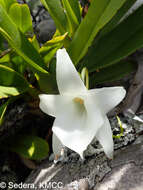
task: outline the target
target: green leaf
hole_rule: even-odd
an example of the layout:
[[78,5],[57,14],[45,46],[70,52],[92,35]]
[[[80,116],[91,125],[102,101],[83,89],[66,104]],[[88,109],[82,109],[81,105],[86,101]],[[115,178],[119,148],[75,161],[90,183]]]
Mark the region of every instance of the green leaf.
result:
[[10,61],[10,56],[11,55],[7,54],[1,58],[0,59],[0,63],[6,63]]
[[29,87],[29,83],[26,81],[24,77],[12,69],[6,66],[0,64],[0,86],[15,87],[20,87],[25,89],[25,88]]
[[13,102],[17,99],[18,99],[18,96],[16,96],[8,98],[8,100],[0,106],[0,127],[3,123],[5,114],[6,114],[7,108],[9,104]]
[[60,36],[52,37],[54,38],[48,41],[43,45],[41,49],[45,46],[49,46],[52,45],[63,42],[67,36],[68,34],[68,33],[67,31],[64,35]]
[[47,157],[49,152],[49,146],[47,142],[41,138],[40,138],[36,136],[20,135],[22,136],[18,136],[15,140],[14,144],[10,147],[10,151],[11,150],[19,154],[23,157],[34,160],[39,160],[43,159]]
[[58,0],[41,0],[41,1],[50,14],[54,21],[61,34],[63,34],[67,32],[68,24],[66,16],[64,12],[64,10],[62,6],[60,1]]
[[36,35],[34,35],[33,38],[29,38],[29,40],[37,51],[39,51],[40,47],[40,46],[36,37]]
[[123,5],[118,11],[116,15],[111,19],[109,23],[108,22],[106,26],[105,24],[105,26],[102,30],[100,34],[100,36],[102,36],[106,34],[116,27],[121,18],[122,18],[133,5],[137,0],[126,0],[126,1]]
[[30,87],[28,82],[24,79],[24,77],[12,69],[6,66],[2,65],[0,65],[0,99],[2,98],[6,98],[10,96],[16,96],[29,90]]
[[10,17],[13,19],[13,20],[17,26],[20,30],[21,32],[25,33],[29,31],[33,31],[32,26],[32,22],[29,8],[28,7],[26,4],[21,4],[15,3],[10,7],[9,12]]
[[18,88],[14,87],[0,86],[0,99],[5,98],[7,98],[11,96],[16,96],[24,92],[26,90],[20,87],[19,88],[17,87]]
[[23,57],[29,64],[34,72],[40,71],[39,72],[47,73],[47,71],[43,69],[46,69],[46,67],[43,62],[43,61],[36,50],[31,43],[27,40],[23,34],[19,32],[15,24],[14,23],[2,7],[0,5],[0,30],[1,34],[5,37],[11,46],[15,49],[17,53]]
[[56,53],[58,49],[62,47],[62,44],[57,44],[56,46],[49,48],[48,53],[43,57],[45,58],[43,58],[46,64],[49,65],[49,63],[52,59]]
[[12,7],[10,6],[18,1],[14,0],[0,0],[0,5],[2,5],[4,9],[8,12],[10,7]]
[[121,23],[113,30],[109,33],[103,37],[89,49],[87,56],[84,58],[82,67],[85,67],[84,66],[88,68],[89,72],[92,72],[98,69],[107,67],[118,62],[125,57],[136,51],[138,49],[142,47],[143,47],[143,22],[140,21],[143,19],[143,5],[125,20]]
[[38,52],[33,46],[25,37],[21,32],[19,32],[15,24],[12,20],[8,15],[1,5],[0,6],[0,33],[6,38],[8,42],[12,47],[26,62],[36,76],[38,82],[41,90],[44,92],[49,92],[54,93],[52,92],[57,92],[57,87],[55,81],[54,79],[53,81],[53,76],[50,76],[48,72],[46,70],[47,68],[43,61],[43,60]]
[[0,126],[1,126],[4,120],[4,116],[6,112],[8,104],[9,104],[8,100],[7,102],[0,106]]
[[17,72],[23,75],[23,77],[27,68],[27,64],[25,62],[23,58],[17,55],[13,55],[15,56],[11,57],[11,63],[10,61],[11,65],[11,68],[15,70]]
[[9,43],[16,51],[19,54],[29,63],[32,69],[34,69],[34,71],[39,71],[44,73],[48,73],[43,69],[46,69],[46,67],[43,62],[41,58],[36,50],[31,43],[27,40],[23,34],[19,32],[15,24],[8,15],[2,7],[0,5],[0,31],[2,35],[6,38]]
[[17,47],[18,48],[20,48],[21,43],[19,31],[17,30],[16,26],[9,17],[8,15],[1,5],[0,6],[0,33],[6,38],[8,39],[6,40],[13,41]]
[[[73,35],[77,28],[79,24],[79,20],[78,19],[80,13],[78,1],[76,0],[62,0],[63,6],[66,12],[68,23],[69,23],[70,33]],[[77,10],[78,12],[79,10],[79,15],[78,13]],[[78,17],[77,16],[76,14],[78,14]],[[75,11],[76,9],[77,11]]]
[[[21,45],[20,49],[18,49],[15,47],[18,54],[28,63],[29,63],[29,65],[34,72],[39,73],[43,73],[47,74],[48,77],[48,72],[46,70],[47,68],[44,63],[38,52],[33,46],[25,37],[22,33],[20,33]],[[14,44],[13,47],[14,49]]]
[[45,63],[48,67],[49,69],[49,63],[52,59],[56,53],[58,49],[62,48],[64,40],[67,35],[67,33],[63,34],[65,35],[55,37],[51,40],[46,42],[39,50],[39,52],[43,58],[43,59]]
[[80,5],[78,0],[68,0],[69,3],[73,13],[77,19],[79,24],[81,22],[81,18]]
[[87,51],[93,40],[97,34],[112,18],[120,8],[125,2],[127,0],[117,0],[119,1],[111,0],[99,0],[101,1],[96,0],[92,0],[86,16],[81,23],[76,32],[71,43],[68,51],[70,55],[71,58],[76,65],[80,59],[84,56]]
[[116,64],[106,68],[102,69],[97,72],[91,73],[90,78],[90,88],[96,87],[94,86],[98,84],[104,84],[102,83],[116,81],[123,78],[125,76],[132,72],[136,71],[137,67],[137,64],[131,62],[123,61],[121,62],[120,62]]
[[0,33],[0,54],[2,49],[3,51],[3,37]]
[[[10,96],[16,96],[30,90],[30,86],[29,84],[20,74],[16,72],[12,69],[6,66],[2,65],[0,65],[0,99],[2,98],[6,98]],[[5,109],[6,104],[5,106],[2,107],[2,110]]]

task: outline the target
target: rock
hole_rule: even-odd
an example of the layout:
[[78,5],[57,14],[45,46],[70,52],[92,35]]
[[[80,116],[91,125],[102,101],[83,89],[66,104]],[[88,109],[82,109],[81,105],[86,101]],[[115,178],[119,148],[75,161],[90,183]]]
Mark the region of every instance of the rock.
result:
[[56,30],[55,24],[53,20],[51,19],[47,19],[49,20],[44,20],[39,23],[36,28],[36,31],[38,39],[41,43],[43,43],[51,39]]
[[139,144],[137,145],[133,145],[128,148],[127,149],[118,151],[115,158],[111,163],[111,168],[112,168],[110,173],[108,173],[102,182],[93,189],[96,190],[142,190],[143,188],[143,159],[142,161],[143,153],[143,144]]
[[[143,143],[131,145],[127,148],[120,150],[115,151],[115,155],[114,160],[108,160],[103,153],[95,157],[90,157],[86,159],[84,163],[77,161],[78,162],[61,163],[54,165],[47,160],[46,160],[40,165],[38,169],[34,170],[24,183],[34,183],[37,190],[41,190],[39,185],[44,183],[47,184],[52,184],[53,182],[56,184],[61,183],[63,188],[54,188],[57,189],[65,189],[70,190],[77,189],[84,189],[105,190],[142,190],[143,184],[143,159],[142,161],[143,153]],[[50,187],[46,189],[55,189],[50,186]]]
[[27,0],[27,3],[31,11],[32,10],[37,8],[38,5],[39,7],[41,4],[40,0]]
[[[47,185],[53,182],[57,184],[60,182],[62,183],[64,189],[76,189],[79,187],[84,188],[82,187],[83,185],[86,189],[88,187],[86,186],[92,187],[94,186],[96,182],[95,181],[99,179],[103,178],[103,176],[110,171],[106,157],[102,154],[101,155],[96,157],[92,157],[88,159],[84,162],[76,161],[78,162],[59,163],[55,165],[46,160],[40,165],[38,169],[34,170],[24,183],[34,183],[37,188],[37,190],[40,190],[40,184],[46,183]],[[80,183],[83,182],[85,183]],[[53,188],[48,188],[51,189]]]

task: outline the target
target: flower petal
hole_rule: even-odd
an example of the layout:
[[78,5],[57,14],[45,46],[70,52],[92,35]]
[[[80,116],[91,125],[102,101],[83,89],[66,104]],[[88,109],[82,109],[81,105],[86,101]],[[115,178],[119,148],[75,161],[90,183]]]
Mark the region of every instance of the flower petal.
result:
[[95,136],[96,133],[100,127],[104,122],[102,115],[99,109],[95,109],[93,114],[88,116],[88,110],[84,109],[77,109],[76,107],[76,103],[74,106],[74,104],[69,107],[73,109],[71,110],[70,108],[70,112],[66,111],[62,114],[58,116],[55,120],[53,127],[53,132],[55,133],[62,143],[64,145],[78,153],[83,159],[83,152],[91,142]]
[[96,135],[97,140],[99,141],[103,148],[105,153],[106,154],[108,158],[112,159],[113,157],[113,140],[111,127],[109,121],[107,117],[105,117],[105,121],[101,128],[99,130]]
[[62,143],[61,142],[57,136],[53,133],[52,142],[52,146],[55,157],[56,155],[60,156],[61,155],[61,151],[63,147]]
[[73,101],[72,100],[72,97],[70,96],[53,95],[52,95],[43,94],[39,95],[40,100],[40,104],[39,106],[41,110],[45,113],[54,117],[56,117],[60,112],[61,114],[62,110],[68,108],[69,104],[69,102]]
[[85,92],[87,90],[79,75],[72,62],[68,54],[65,49],[59,49],[57,52],[57,56],[56,71],[56,75],[57,83],[60,94],[73,94]]
[[94,103],[99,105],[100,108],[103,112],[105,114],[107,113],[115,107],[122,101],[126,94],[126,92],[124,88],[122,87],[105,87],[107,88],[93,89],[88,91],[89,95],[94,99]]

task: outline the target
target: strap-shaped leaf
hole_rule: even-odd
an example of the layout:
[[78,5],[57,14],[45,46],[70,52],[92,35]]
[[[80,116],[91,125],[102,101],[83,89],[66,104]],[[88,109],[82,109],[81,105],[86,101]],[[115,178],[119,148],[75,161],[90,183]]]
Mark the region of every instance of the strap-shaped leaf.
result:
[[17,72],[13,70],[13,69],[1,64],[0,65],[0,86],[15,87],[20,87],[24,89],[25,88],[29,87],[29,83],[26,81],[24,77]]
[[41,58],[38,53],[28,40],[27,40],[23,34],[19,32],[15,24],[12,20],[8,15],[1,5],[0,6],[0,33],[6,38],[9,43],[16,51],[19,54],[27,61],[33,70],[37,72],[38,71],[45,73],[47,71],[42,68],[46,68],[46,67],[43,62]]
[[25,92],[26,89],[19,87],[15,88],[17,87],[10,87],[4,86],[0,86],[0,99],[5,98],[7,98],[11,96],[16,96],[24,92]]
[[49,47],[49,51],[48,52],[44,57],[45,64],[46,63],[49,65],[50,62],[56,53],[58,49],[62,48],[63,45],[61,44],[57,44],[57,45],[52,47],[52,46]]
[[6,63],[10,61],[10,56],[11,55],[7,54],[1,58],[0,59],[0,63]]
[[0,106],[0,126],[1,126],[4,120],[4,116],[6,112],[8,104],[9,104],[8,100],[7,102]]
[[64,10],[61,4],[60,0],[41,0],[42,3],[48,11],[53,19],[57,27],[61,33],[62,34],[66,33],[67,32],[68,24],[66,16],[64,12]]
[[68,4],[69,3],[73,13],[77,19],[79,24],[81,21],[81,16],[80,9],[80,5],[78,0],[68,0]]
[[109,23],[108,22],[106,26],[105,24],[105,26],[102,30],[100,34],[100,36],[102,36],[106,34],[116,27],[119,22],[121,19],[127,12],[134,4],[137,0],[126,0],[126,2],[124,4],[119,10],[115,16],[111,19]]
[[97,69],[104,68],[114,64],[135,51],[140,48],[143,47],[143,22],[141,22],[143,19],[143,5],[125,20],[121,23],[113,30],[109,33],[103,37],[89,49],[87,56],[84,58],[82,67],[85,66],[89,69],[90,72],[94,71]]
[[102,83],[116,81],[123,78],[125,76],[132,72],[136,71],[137,67],[137,64],[136,64],[132,62],[122,61],[120,62],[115,64],[109,67],[102,69],[97,72],[92,73],[90,77],[90,88],[96,87],[94,86],[98,84],[104,84]]
[[8,99],[8,100],[0,106],[0,124],[1,126],[4,120],[4,118],[8,105],[13,102],[19,97],[17,96],[13,96],[9,98]]
[[11,5],[17,2],[16,0],[0,0],[0,5],[2,5],[4,9],[8,12]]
[[38,52],[40,48],[40,47],[39,43],[36,37],[36,35],[34,35],[33,38],[29,38],[29,40],[35,48]]
[[46,42],[41,49],[45,47],[44,46],[51,46],[58,43],[62,43],[64,41],[68,34],[68,32],[63,35],[54,37],[50,40]]
[[0,4],[0,33],[6,37],[10,40],[14,42],[15,46],[17,46],[17,48],[20,48],[21,43],[19,31],[17,30],[16,26],[9,17],[8,15],[2,6]]
[[[79,10],[79,6],[77,5],[79,5],[77,0],[62,0],[63,6],[66,12],[67,17],[69,25],[70,31],[71,34],[73,35],[77,28],[79,24],[79,16],[78,12],[76,12]],[[76,9],[77,11],[75,11],[75,7]],[[78,18],[77,15],[77,13],[78,14]]]
[[111,0],[99,0],[101,1],[96,0],[92,0],[86,16],[81,23],[76,32],[69,48],[69,52],[70,56],[75,64],[84,56],[92,42],[95,37],[99,31],[100,30],[108,23],[120,8],[125,2],[127,0],[117,0],[119,1]]
[[15,3],[10,7],[9,12],[10,17],[13,19],[13,20],[17,26],[20,30],[20,31],[24,33],[30,31],[32,31],[32,22],[29,8],[28,7],[26,4],[21,4],[23,5],[16,3]]
[[12,47],[26,62],[32,70],[36,76],[40,87],[43,92],[52,92],[56,90],[57,88],[55,82],[55,80],[53,80],[53,76],[50,76],[48,72],[46,70],[47,68],[43,61],[43,60],[38,52],[33,46],[26,38],[17,28],[15,24],[6,12],[0,4],[0,33],[5,37],[8,42]]
[[2,98],[6,98],[10,96],[16,96],[22,93],[23,93],[29,89],[30,87],[29,83],[24,79],[24,77],[12,69],[6,66],[2,65],[0,65],[0,99]]

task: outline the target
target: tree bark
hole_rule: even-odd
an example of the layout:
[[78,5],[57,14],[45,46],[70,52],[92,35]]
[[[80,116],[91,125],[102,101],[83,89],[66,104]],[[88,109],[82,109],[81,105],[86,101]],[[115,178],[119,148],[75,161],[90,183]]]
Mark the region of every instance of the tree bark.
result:
[[[142,142],[139,144],[134,144],[120,150],[115,151],[113,160],[108,160],[103,153],[102,153],[96,157],[90,157],[86,159],[83,163],[79,161],[73,161],[66,163],[59,163],[55,165],[47,160],[44,161],[37,169],[32,172],[25,182],[27,184],[34,184],[37,190],[46,189],[56,189],[75,190],[73,189],[86,190],[90,189],[97,190],[142,190],[143,188],[143,144]],[[60,184],[60,187],[56,186],[52,188],[49,184],[57,185],[55,184]],[[42,184],[48,185],[43,187]],[[62,189],[61,187],[62,183]],[[26,188],[29,189],[31,188]]]

